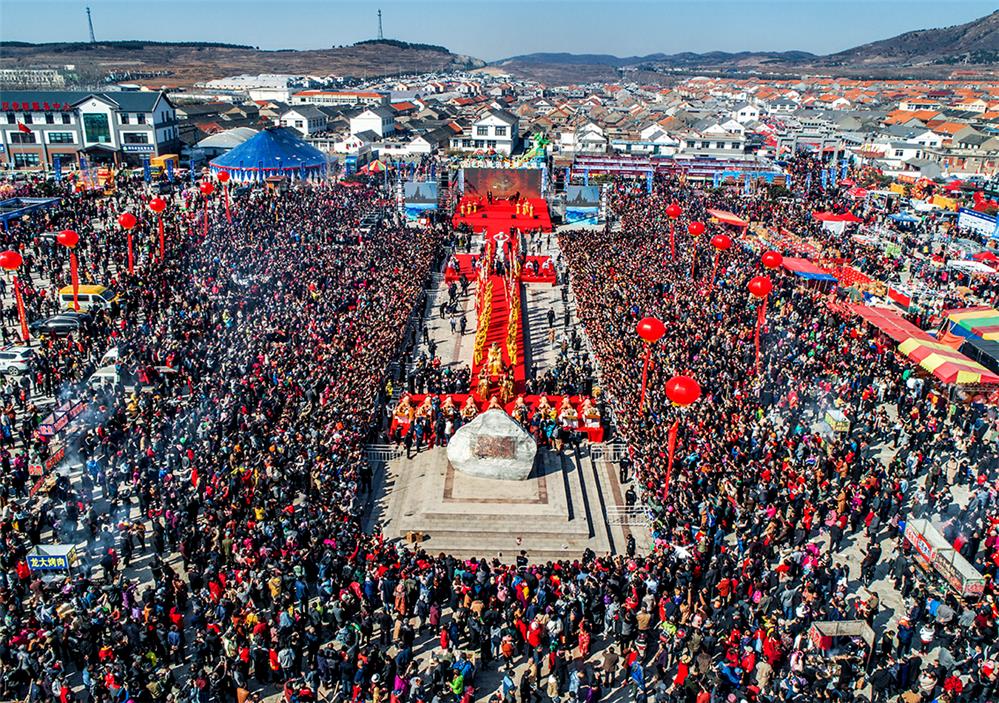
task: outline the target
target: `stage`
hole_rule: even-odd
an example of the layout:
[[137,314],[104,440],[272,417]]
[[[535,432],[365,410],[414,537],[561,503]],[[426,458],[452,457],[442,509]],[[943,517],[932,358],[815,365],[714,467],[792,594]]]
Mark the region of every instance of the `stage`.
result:
[[[531,255],[527,257],[527,264],[521,272],[521,280],[525,283],[546,283],[554,286],[557,282],[550,256],[537,256]],[[457,282],[462,278],[474,283],[477,276],[477,269],[473,266],[480,256],[473,254],[455,254],[454,259],[457,266],[452,266],[450,262],[445,271],[445,279],[447,283]],[[537,273],[533,272],[536,265]]]
[[485,231],[487,236],[493,236],[501,232],[509,233],[513,227],[523,231],[539,230],[546,232],[552,231],[552,224],[546,200],[542,198],[525,198],[520,201],[521,211],[518,215],[517,204],[505,199],[494,199],[491,205],[485,198],[465,195],[456,207],[452,222],[454,227],[466,223],[476,233]]

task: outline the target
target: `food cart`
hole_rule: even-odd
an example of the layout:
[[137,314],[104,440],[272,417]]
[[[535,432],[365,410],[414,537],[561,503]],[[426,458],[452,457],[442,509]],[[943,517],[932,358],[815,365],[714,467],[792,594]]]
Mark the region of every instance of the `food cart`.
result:
[[79,561],[75,546],[67,544],[57,544],[53,545],[37,545],[32,552],[26,555],[26,562],[29,569],[34,572],[65,574],[71,573],[73,567],[77,565]]
[[845,620],[843,621],[824,621],[814,622],[809,631],[809,639],[816,648],[827,654],[840,647],[839,638],[862,639],[867,645],[867,657],[873,649],[875,634],[872,628],[863,620]]
[[980,597],[984,590],[985,578],[958,552],[928,519],[911,519],[906,523],[904,538],[913,548],[912,554],[915,561],[924,571],[940,578],[960,596]]

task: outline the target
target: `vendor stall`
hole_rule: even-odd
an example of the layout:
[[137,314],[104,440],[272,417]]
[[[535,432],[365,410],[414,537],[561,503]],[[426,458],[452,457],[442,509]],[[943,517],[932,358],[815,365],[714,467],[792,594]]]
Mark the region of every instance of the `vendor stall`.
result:
[[979,597],[984,591],[985,579],[946,539],[930,521],[925,519],[911,519],[905,525],[904,540],[914,548],[912,554],[915,562],[925,571],[938,576],[959,595]]

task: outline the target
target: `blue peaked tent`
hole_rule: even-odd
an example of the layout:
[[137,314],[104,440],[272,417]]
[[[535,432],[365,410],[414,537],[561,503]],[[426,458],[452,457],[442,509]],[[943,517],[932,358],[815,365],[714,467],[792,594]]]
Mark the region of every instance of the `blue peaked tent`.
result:
[[209,163],[213,173],[227,171],[234,182],[260,181],[273,176],[284,176],[292,179],[321,178],[326,176],[331,159],[321,151],[300,138],[298,134],[288,128],[272,127],[261,131],[247,141]]

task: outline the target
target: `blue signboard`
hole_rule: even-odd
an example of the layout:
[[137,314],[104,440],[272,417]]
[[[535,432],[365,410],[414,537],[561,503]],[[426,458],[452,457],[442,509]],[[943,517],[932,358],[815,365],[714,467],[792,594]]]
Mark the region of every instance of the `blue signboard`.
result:
[[148,184],[151,182],[151,173],[150,160],[148,156],[143,158],[143,174],[144,182]]
[[69,555],[60,555],[56,556],[39,554],[28,554],[26,557],[27,565],[31,571],[52,571],[69,570],[70,566],[70,560]]
[[56,182],[61,182],[62,178],[62,171],[61,156],[55,155],[53,158],[54,175]]
[[174,178],[174,164],[173,159],[166,160],[166,167],[167,177],[170,182],[173,182]]

